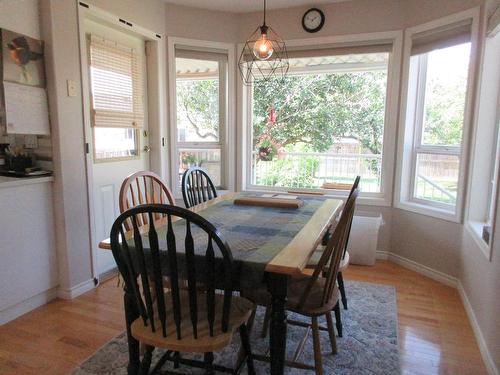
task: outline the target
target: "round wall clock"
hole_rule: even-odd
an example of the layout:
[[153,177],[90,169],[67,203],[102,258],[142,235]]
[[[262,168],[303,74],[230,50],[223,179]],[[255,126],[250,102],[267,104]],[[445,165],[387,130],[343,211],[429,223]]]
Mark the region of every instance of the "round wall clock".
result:
[[325,16],[323,12],[319,9],[315,8],[310,8],[312,9],[307,10],[304,15],[302,19],[302,25],[305,31],[312,33],[318,32],[323,26],[325,22]]

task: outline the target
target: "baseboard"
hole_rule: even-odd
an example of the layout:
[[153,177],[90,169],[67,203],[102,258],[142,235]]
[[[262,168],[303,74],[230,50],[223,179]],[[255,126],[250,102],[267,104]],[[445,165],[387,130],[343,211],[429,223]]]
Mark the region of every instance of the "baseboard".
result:
[[117,276],[118,276],[119,272],[117,267],[112,268],[112,269],[100,274],[99,277],[99,284]]
[[379,260],[388,260],[389,258],[389,252],[387,251],[377,250],[376,253],[376,259]]
[[387,259],[397,264],[426,276],[434,280],[455,288],[457,287],[458,280],[454,277],[448,275],[444,273],[431,268],[396,254],[390,252]]
[[28,312],[37,308],[49,302],[57,297],[57,288],[53,288],[38,294],[19,303],[9,307],[5,309],[0,312],[0,326],[9,322]]
[[381,251],[377,251],[377,259],[384,259],[389,260],[403,267],[407,268],[451,287],[456,288],[460,296],[470,322],[484,362],[489,375],[500,375],[498,368],[495,365],[485,341],[474,312],[461,282],[457,279],[442,272],[438,271],[396,254],[389,252]]
[[456,286],[467,314],[477,341],[480,351],[482,357],[489,375],[500,375],[499,371],[494,362],[492,358],[481,330],[472,307],[465,291],[461,282],[459,280]]
[[94,280],[90,279],[86,281],[79,284],[75,286],[70,289],[65,289],[59,288],[57,292],[57,296],[62,299],[71,299],[75,298],[84,293],[92,289],[96,286]]

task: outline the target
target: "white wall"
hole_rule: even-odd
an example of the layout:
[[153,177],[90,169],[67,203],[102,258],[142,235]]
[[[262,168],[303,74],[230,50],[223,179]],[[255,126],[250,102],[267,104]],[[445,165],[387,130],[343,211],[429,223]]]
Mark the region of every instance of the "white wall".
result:
[[40,32],[39,11],[38,0],[0,0],[0,28],[8,29],[40,40]]

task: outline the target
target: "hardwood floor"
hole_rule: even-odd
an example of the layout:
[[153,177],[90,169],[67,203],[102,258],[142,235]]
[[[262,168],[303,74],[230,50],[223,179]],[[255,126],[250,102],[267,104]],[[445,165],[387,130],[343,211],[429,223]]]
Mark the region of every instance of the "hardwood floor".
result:
[[[469,322],[456,290],[387,261],[380,261],[373,267],[350,266],[344,275],[346,279],[388,284],[396,287],[397,295],[400,355],[403,374],[420,374],[424,375],[443,374],[487,374]],[[113,279],[74,300],[56,300],[0,327],[0,374],[6,375],[17,374],[28,375],[32,374],[47,375],[66,374],[114,336],[123,331],[124,323],[122,308],[122,291]]]

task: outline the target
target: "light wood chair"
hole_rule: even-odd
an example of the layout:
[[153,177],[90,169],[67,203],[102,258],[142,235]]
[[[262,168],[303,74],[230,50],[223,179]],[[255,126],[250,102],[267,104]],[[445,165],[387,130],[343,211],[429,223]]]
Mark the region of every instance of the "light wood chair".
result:
[[[127,317],[127,321],[131,321],[127,331],[129,341],[145,345],[145,351],[140,365],[141,373],[150,374],[157,373],[166,361],[172,361],[176,367],[180,364],[204,368],[209,375],[218,371],[236,373],[240,370],[246,359],[249,374],[255,374],[251,352],[247,324],[255,309],[254,304],[247,299],[233,295],[234,267],[230,248],[213,225],[201,216],[186,209],[170,205],[148,204],[127,210],[116,219],[111,231],[111,248],[120,272],[125,281],[125,288],[132,296],[134,305],[138,309],[139,317],[135,319]],[[234,370],[214,363],[213,352],[218,351],[230,344],[236,330],[239,330],[245,355]],[[161,222],[166,222],[166,250],[160,250],[156,216],[166,218]],[[168,350],[149,373],[154,348],[162,348]],[[128,241],[121,242],[119,238],[125,238],[125,225],[129,221],[133,229],[133,237]],[[178,353],[204,353],[204,361],[184,358]],[[205,248],[205,256],[195,255],[195,246],[193,236],[196,232],[196,238],[203,238],[205,243],[197,242],[196,249]],[[144,227],[140,229],[139,220],[144,215],[148,216],[149,225],[145,232]],[[166,276],[170,278],[169,290],[165,290],[164,282]],[[181,274],[187,281],[187,288],[181,287]],[[178,218],[182,220],[182,228],[172,223]],[[178,252],[176,243],[182,243],[183,252]],[[180,233],[183,238],[176,238],[175,230]],[[224,293],[215,293],[218,286]],[[147,243],[148,249],[142,247]],[[147,233],[148,239],[143,238]]]
[[189,208],[217,197],[217,192],[214,184],[208,173],[203,168],[197,167],[191,167],[183,173],[181,188],[184,202],[186,208]]
[[[331,313],[332,310],[339,311],[339,292],[336,281],[341,261],[348,235],[349,222],[354,214],[355,205],[359,190],[355,189],[346,203],[342,212],[339,222],[325,248],[312,275],[307,274],[291,280],[288,291],[287,310],[311,318],[311,324],[287,319],[287,324],[307,327],[306,334],[297,347],[292,360],[285,363],[289,366],[297,368],[315,370],[317,375],[323,374],[321,349],[319,335],[320,329],[328,332],[332,351],[334,354],[338,351]],[[296,362],[303,351],[308,335],[312,329],[315,364],[313,366]],[[242,295],[260,305],[269,306],[270,298],[265,289],[243,291]],[[320,327],[317,320],[320,316],[325,316],[328,327]],[[264,356],[254,355],[254,359],[267,360]]]
[[[141,204],[157,203],[175,205],[175,200],[171,191],[161,178],[161,177],[154,173],[149,171],[138,171],[128,176],[123,182],[121,186],[119,198],[119,204],[120,212],[122,213],[129,209]],[[149,223],[147,215],[140,215],[142,216],[137,218],[139,226]],[[126,230],[131,230],[132,226],[129,220],[125,225]]]
[[[339,270],[337,282],[338,282],[339,290],[341,295],[341,299],[344,309],[347,309],[347,298],[345,290],[343,276],[342,272],[346,270],[349,264],[350,257],[347,249],[352,223],[352,218],[348,225],[348,235],[344,251],[340,265]],[[336,223],[334,223],[326,234],[322,241],[322,245],[316,251],[311,258],[306,268],[315,268],[321,254],[328,241],[329,236],[333,233]],[[351,188],[348,198],[349,199],[353,193],[358,188],[361,177],[358,175],[355,180]],[[340,329],[339,335],[342,336],[342,333]]]

